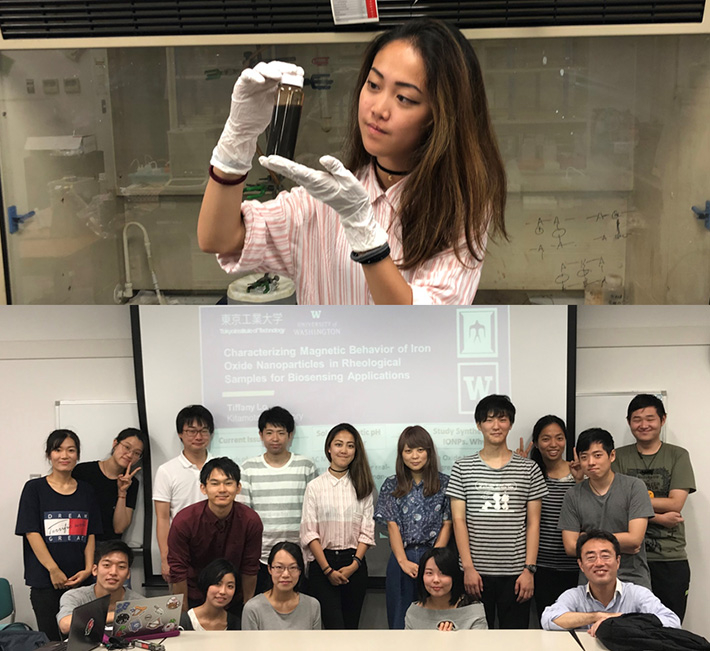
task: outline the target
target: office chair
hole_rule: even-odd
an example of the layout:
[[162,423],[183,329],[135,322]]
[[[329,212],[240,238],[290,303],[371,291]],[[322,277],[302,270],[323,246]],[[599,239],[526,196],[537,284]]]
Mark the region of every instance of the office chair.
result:
[[27,630],[32,630],[30,626],[24,623],[19,622],[15,622],[15,611],[14,596],[11,583],[5,578],[0,578],[0,620],[11,618],[9,623],[0,624],[0,630],[22,629]]

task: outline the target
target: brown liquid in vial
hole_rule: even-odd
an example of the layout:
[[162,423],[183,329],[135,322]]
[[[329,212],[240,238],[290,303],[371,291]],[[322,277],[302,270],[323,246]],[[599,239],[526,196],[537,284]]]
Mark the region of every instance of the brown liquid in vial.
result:
[[299,105],[292,105],[276,104],[272,115],[271,126],[267,147],[267,155],[276,154],[292,160],[294,156],[302,107]]

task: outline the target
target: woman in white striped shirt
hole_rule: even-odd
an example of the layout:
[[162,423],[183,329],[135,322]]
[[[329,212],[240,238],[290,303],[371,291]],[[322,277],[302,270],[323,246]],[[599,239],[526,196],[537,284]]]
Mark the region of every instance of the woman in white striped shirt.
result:
[[374,482],[361,436],[355,427],[347,423],[336,425],[328,434],[325,441],[325,453],[329,463],[328,470],[308,484],[305,492],[301,528],[301,544],[306,550],[306,556],[309,561],[309,592],[320,601],[323,629],[357,629],[366,592],[368,575],[365,554],[368,548],[375,545],[373,511]]
[[210,176],[198,222],[198,242],[203,251],[218,253],[220,263],[227,271],[256,270],[284,274],[295,279],[300,304],[470,304],[476,294],[488,232],[506,237],[504,218],[506,184],[504,168],[490,120],[481,70],[475,53],[458,29],[432,19],[415,19],[378,36],[366,50],[351,109],[351,123],[345,147],[345,165],[329,155],[320,159],[325,171],[317,171],[277,156],[261,157],[261,164],[296,181],[300,186],[264,204],[253,201],[242,203],[242,191],[256,148],[257,138],[269,125],[276,89],[283,75],[303,75],[305,71],[294,65],[273,61],[243,71],[234,88],[230,116],[211,159]]

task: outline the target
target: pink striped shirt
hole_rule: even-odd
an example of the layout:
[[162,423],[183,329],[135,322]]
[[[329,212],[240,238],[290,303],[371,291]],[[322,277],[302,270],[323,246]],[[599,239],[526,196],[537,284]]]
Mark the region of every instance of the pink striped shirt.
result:
[[306,485],[300,529],[301,545],[304,549],[306,561],[314,560],[308,546],[311,541],[319,539],[323,549],[339,550],[346,549],[356,549],[359,543],[375,546],[374,530],[375,526],[373,517],[374,509],[372,493],[361,500],[357,500],[356,493],[348,472],[341,478],[337,478],[327,471]]
[[[282,274],[295,280],[298,304],[340,304],[359,305],[373,302],[360,264],[349,259],[351,252],[338,216],[332,208],[313,198],[300,186],[289,192],[282,192],[274,200],[266,202],[248,201],[242,204],[242,214],[247,229],[244,249],[238,254],[218,255],[219,264],[229,273],[241,271],[256,271]],[[477,263],[464,245],[460,251],[465,264],[461,264],[452,250],[442,251],[415,269],[401,271],[412,290],[414,304],[472,304],[479,282],[482,263]],[[375,218],[388,233],[392,259],[402,259],[401,226],[397,212],[402,185],[401,181],[385,191],[377,181],[373,165],[364,170],[360,178],[369,195]]]

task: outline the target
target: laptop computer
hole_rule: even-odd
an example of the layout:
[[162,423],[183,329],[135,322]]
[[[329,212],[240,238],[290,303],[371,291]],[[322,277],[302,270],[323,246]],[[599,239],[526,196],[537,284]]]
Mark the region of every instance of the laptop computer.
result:
[[182,610],[183,595],[167,595],[163,596],[120,601],[116,603],[112,636],[123,641],[138,639],[142,640],[169,637],[179,634],[179,623]]
[[78,607],[73,610],[72,617],[68,639],[63,642],[53,642],[41,647],[36,651],[90,651],[102,643],[110,599],[109,595],[100,598]]

